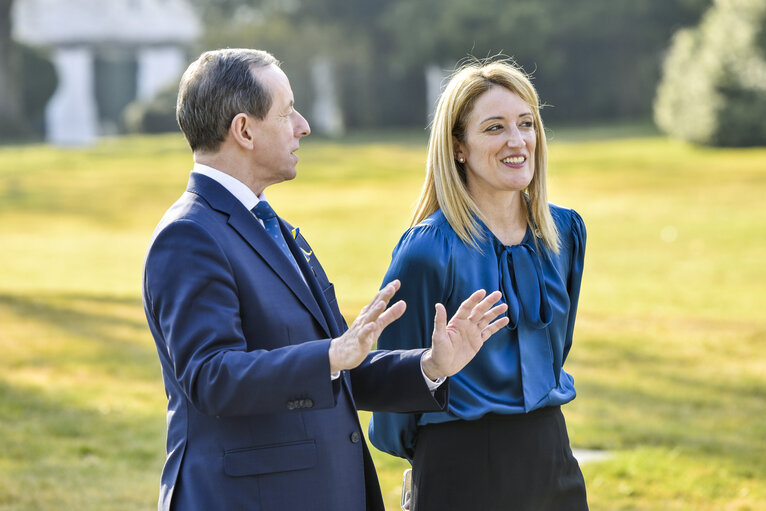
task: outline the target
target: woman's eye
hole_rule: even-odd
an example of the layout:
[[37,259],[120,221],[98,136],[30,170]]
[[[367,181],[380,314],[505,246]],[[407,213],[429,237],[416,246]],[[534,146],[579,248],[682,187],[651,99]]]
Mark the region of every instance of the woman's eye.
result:
[[502,125],[496,124],[495,125],[491,125],[486,128],[486,131],[498,131],[502,129]]

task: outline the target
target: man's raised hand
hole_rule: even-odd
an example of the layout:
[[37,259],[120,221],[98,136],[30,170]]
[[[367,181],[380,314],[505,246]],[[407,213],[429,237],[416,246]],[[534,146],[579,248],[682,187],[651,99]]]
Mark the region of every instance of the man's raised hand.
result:
[[390,307],[386,308],[389,302],[401,285],[398,280],[393,280],[380,290],[369,304],[365,306],[346,332],[339,337],[332,340],[330,344],[329,355],[331,373],[336,373],[342,370],[352,369],[358,366],[366,357],[377,340],[384,328],[403,315],[406,305],[404,301],[399,301]]
[[436,304],[436,309],[431,348],[424,353],[422,360],[422,366],[426,376],[432,380],[453,375],[461,370],[477,353],[485,341],[501,328],[509,323],[508,317],[496,318],[507,310],[507,305],[503,304],[493,307],[502,297],[501,291],[496,291],[485,297],[486,291],[478,290],[462,303],[448,324],[446,310],[442,304]]

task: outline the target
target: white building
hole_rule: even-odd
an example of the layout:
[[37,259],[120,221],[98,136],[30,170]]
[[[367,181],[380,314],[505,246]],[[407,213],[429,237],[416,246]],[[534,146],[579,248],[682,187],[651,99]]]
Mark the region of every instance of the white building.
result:
[[58,87],[47,106],[45,118],[47,141],[64,145],[77,145],[90,143],[100,135],[114,133],[124,107],[136,98],[150,98],[165,86],[176,83],[188,62],[185,48],[201,34],[200,20],[185,0],[16,0],[12,14],[15,40],[29,45],[50,48],[58,79]]

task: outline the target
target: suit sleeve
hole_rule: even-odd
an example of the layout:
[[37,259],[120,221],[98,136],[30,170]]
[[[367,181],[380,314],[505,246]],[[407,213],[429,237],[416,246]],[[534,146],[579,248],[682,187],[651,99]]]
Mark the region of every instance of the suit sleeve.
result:
[[446,408],[448,395],[448,386],[446,382],[441,385],[432,393],[425,381],[420,362],[424,349],[413,349],[409,350],[374,350],[360,366],[350,371],[354,398],[358,409],[380,412],[396,412],[400,413],[434,411],[440,411]]
[[[394,250],[391,264],[384,278],[383,286],[395,278],[401,280],[401,288],[393,300],[404,299],[408,306],[402,318],[387,327],[379,339],[378,347],[384,349],[422,349],[430,346],[433,328],[436,303],[445,303],[451,293],[452,283],[451,252],[448,241],[434,225],[420,225],[407,232]],[[369,426],[370,441],[379,449],[393,455],[409,459],[413,459],[419,414],[374,413]]]
[[240,319],[240,303],[233,269],[215,237],[194,221],[182,220],[169,224],[156,235],[147,254],[144,278],[144,296],[147,313],[160,350],[164,349],[173,377],[191,402],[202,413],[213,416],[238,416],[289,411],[284,404],[290,399],[303,395],[312,399],[314,408],[328,408],[335,405],[335,395],[331,381],[328,355],[329,339],[311,341],[270,350],[248,350]]

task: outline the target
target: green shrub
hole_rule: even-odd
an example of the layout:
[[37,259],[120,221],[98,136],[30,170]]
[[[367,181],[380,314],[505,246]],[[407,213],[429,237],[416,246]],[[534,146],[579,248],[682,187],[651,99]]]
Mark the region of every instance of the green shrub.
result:
[[0,123],[0,139],[7,140],[19,140],[40,138],[44,137],[44,118],[45,108],[58,85],[58,78],[54,67],[47,52],[41,49],[20,44],[13,42],[11,48],[11,61],[10,72],[12,77],[14,89],[19,92],[15,100],[19,102],[20,117],[8,120]]
[[766,145],[766,38],[766,0],[716,0],[697,28],[680,30],[674,37],[664,65],[663,77],[658,87],[654,105],[654,114],[657,125],[669,135],[700,144],[720,146],[743,146]]
[[46,106],[58,85],[58,78],[49,54],[44,50],[21,45],[19,49],[21,56],[21,96],[23,104],[23,110],[29,121],[34,135],[44,136],[44,115]]
[[152,100],[137,100],[129,104],[123,112],[123,123],[127,132],[132,133],[155,133],[178,132],[179,128],[176,121],[175,110],[177,94],[177,83],[160,91]]

